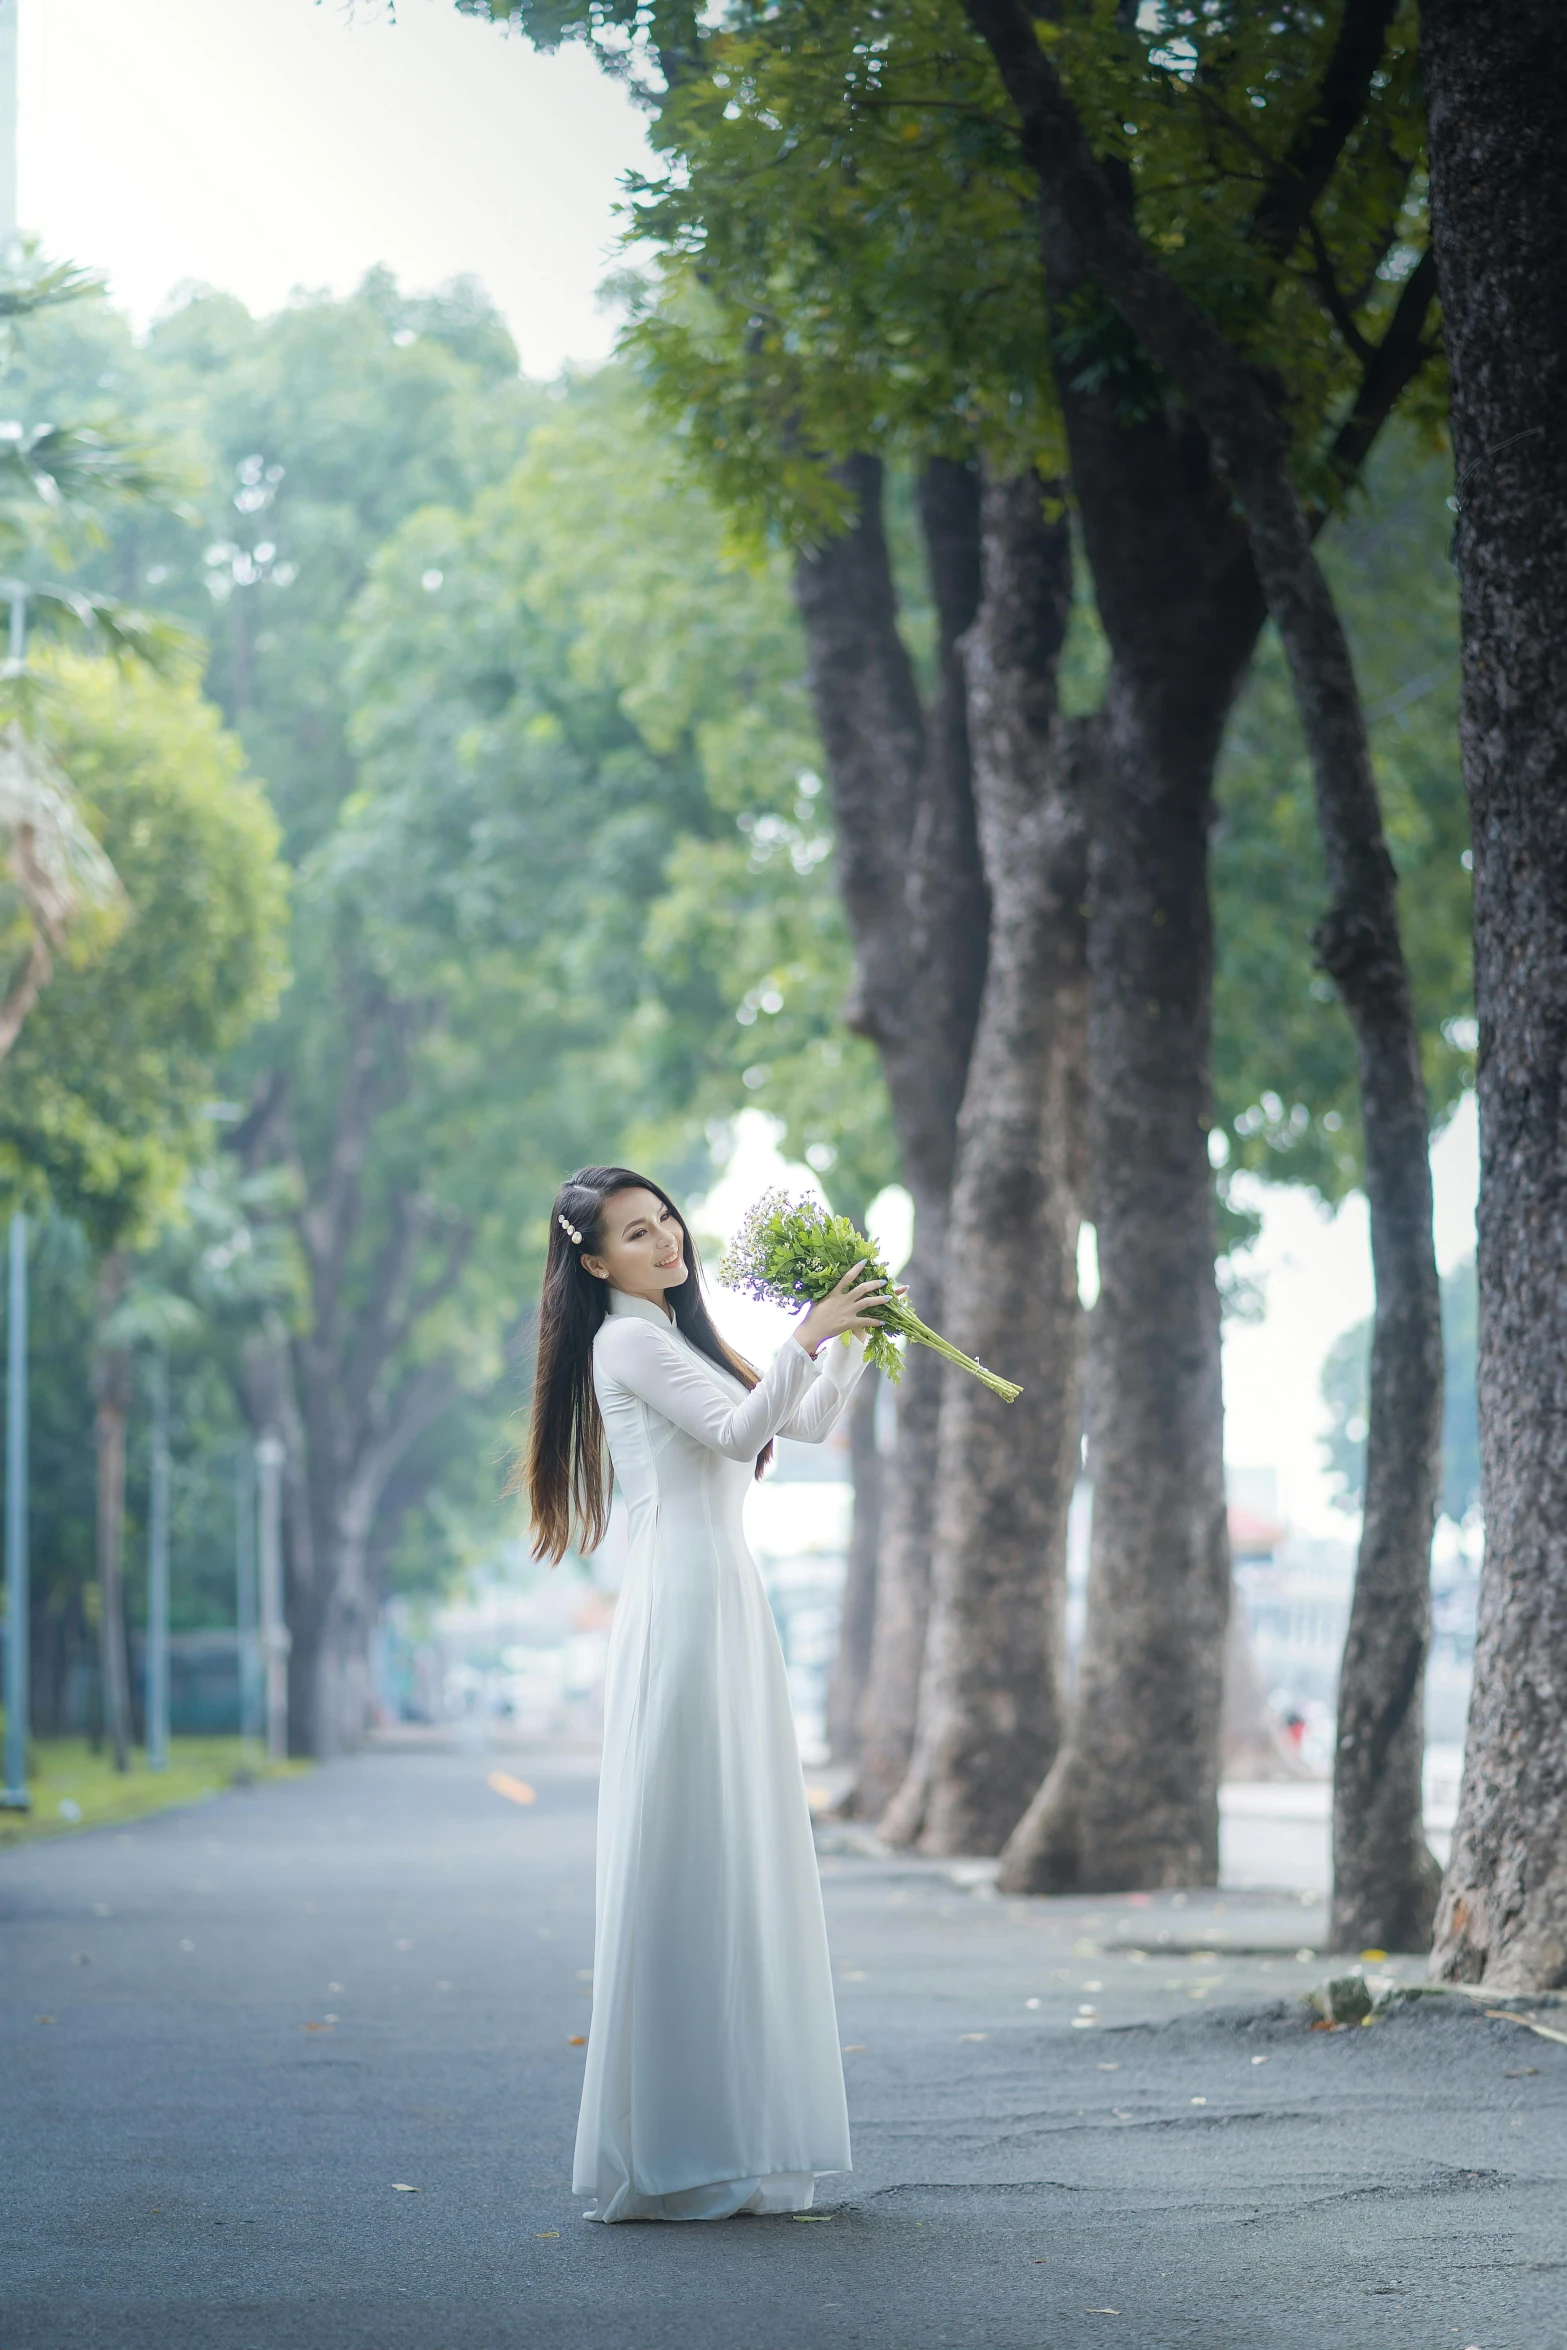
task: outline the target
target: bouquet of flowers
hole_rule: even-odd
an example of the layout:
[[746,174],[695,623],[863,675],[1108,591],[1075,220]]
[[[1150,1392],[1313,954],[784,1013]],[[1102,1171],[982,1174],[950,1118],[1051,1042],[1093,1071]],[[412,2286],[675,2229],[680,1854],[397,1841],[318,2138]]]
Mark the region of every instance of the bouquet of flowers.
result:
[[877,1248],[845,1216],[829,1214],[815,1199],[793,1200],[776,1189],[759,1197],[720,1262],[719,1277],[724,1285],[760,1300],[786,1305],[811,1304],[830,1293],[856,1264],[863,1263],[862,1280],[883,1279],[888,1285],[884,1296],[864,1309],[880,1326],[867,1339],[866,1358],[895,1381],[901,1376],[902,1359],[891,1338],[896,1334],[927,1347],[977,1378],[1006,1402],[1015,1401],[1022,1389],[969,1358],[922,1322],[896,1293]]

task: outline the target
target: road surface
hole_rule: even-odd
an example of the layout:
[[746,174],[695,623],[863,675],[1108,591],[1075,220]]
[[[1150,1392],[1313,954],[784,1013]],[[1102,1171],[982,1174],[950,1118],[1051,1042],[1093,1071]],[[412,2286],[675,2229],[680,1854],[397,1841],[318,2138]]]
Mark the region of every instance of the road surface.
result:
[[[606,2230],[582,2223],[568,2183],[590,1989],[592,1764],[582,1757],[374,1753],[139,1825],[28,1847],[0,1859],[0,2132],[6,2175],[0,2231],[2,2350],[969,2350],[1326,2350],[1543,2350],[1567,2340],[1567,2049],[1457,1999],[1422,2002],[1369,2029],[1310,2032],[1299,1993],[1320,1975],[1321,1905],[1291,1893],[1022,1903],[996,1899],[984,1872],[881,1859],[829,1834],[823,1862],[858,2167],[820,2190],[820,2217]],[[537,1790],[525,1805],[486,1784],[497,1768]]]

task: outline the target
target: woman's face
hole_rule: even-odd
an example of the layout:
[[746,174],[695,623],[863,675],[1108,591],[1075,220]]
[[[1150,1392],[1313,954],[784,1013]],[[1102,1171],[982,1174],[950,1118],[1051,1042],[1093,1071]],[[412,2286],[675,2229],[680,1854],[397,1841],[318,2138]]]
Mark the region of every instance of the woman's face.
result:
[[582,1259],[589,1272],[623,1292],[665,1306],[664,1292],[686,1281],[682,1223],[657,1195],[641,1186],[611,1195],[604,1205],[599,1249]]

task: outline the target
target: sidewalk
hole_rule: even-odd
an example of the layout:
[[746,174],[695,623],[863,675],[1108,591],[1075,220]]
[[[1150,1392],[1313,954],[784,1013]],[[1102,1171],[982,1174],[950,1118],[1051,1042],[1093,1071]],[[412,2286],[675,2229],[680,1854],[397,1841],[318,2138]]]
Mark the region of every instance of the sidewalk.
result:
[[1370,2029],[1310,2030],[1299,1994],[1322,1975],[1320,1901],[1258,1890],[1046,1903],[998,1899],[986,1872],[867,1854],[841,1833],[822,1856],[855,2137],[856,2172],[823,2183],[819,2217],[686,2229],[584,2227],[569,2192],[570,2152],[590,1994],[592,1769],[589,1758],[507,1753],[504,1772],[536,1790],[531,1805],[494,1792],[485,1754],[379,1753],[141,1824],[0,1856],[0,2019],[9,2179],[0,2232],[0,2337],[8,2350],[1018,2350],[1175,2350],[1542,2350],[1560,2339],[1562,2190],[1567,2167],[1567,2050],[1457,1998],[1404,2007]]

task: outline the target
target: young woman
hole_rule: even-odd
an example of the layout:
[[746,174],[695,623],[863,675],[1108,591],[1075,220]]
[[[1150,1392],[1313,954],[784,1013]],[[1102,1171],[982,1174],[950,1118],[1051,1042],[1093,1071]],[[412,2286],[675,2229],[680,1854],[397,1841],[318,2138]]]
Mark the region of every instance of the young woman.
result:
[[819,1442],[837,1421],[862,1369],[866,1311],[882,1287],[851,1275],[808,1312],[763,1378],[728,1348],[711,1321],[689,1232],[667,1192],[629,1169],[590,1167],[566,1182],[557,1197],[545,1276],[526,1480],[538,1557],[597,1546],[608,1518],[605,1442],[630,1518],[630,1550],[610,1643],[598,1828],[594,1995],[573,2190],[596,2199],[585,2216],[602,2221],[711,2219],[809,2208],[817,2174],[850,2168],[846,2104],[822,1905],[783,1658],[759,1573],[743,1539],[742,1502],[778,1434]]

